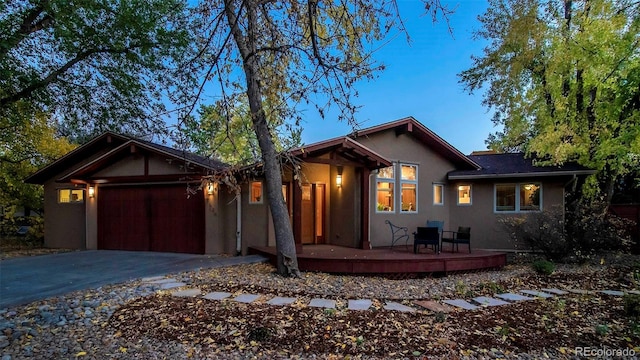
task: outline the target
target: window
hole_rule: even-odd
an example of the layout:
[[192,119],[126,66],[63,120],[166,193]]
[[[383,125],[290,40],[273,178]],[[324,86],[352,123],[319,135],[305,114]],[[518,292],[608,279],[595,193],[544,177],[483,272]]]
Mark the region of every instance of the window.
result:
[[395,182],[395,177],[394,166],[383,168],[378,170],[376,183],[377,201],[377,212],[394,212],[395,190],[394,186]]
[[472,204],[471,193],[471,185],[461,185],[459,186],[458,187],[458,199],[457,201],[458,205],[470,205]]
[[541,210],[541,184],[527,183],[529,184],[499,184],[495,185],[495,212],[516,212],[537,211]]
[[58,203],[84,203],[84,189],[58,189]]
[[413,165],[401,164],[401,177],[400,181],[401,187],[401,212],[417,212],[417,189],[418,185],[417,170],[417,165]]
[[250,182],[250,196],[249,203],[252,204],[258,204],[263,203],[263,199],[262,182],[260,181],[254,181]]
[[444,205],[444,185],[442,184],[434,184],[433,187],[433,204],[436,205]]

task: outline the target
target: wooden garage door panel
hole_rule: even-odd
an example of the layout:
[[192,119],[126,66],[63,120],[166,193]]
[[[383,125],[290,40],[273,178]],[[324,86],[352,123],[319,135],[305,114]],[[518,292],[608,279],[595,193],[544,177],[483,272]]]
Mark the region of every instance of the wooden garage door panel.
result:
[[98,233],[99,248],[144,251],[180,252],[187,253],[204,253],[204,199],[200,196],[194,196],[187,198],[184,185],[176,186],[148,187],[102,188],[99,194]]

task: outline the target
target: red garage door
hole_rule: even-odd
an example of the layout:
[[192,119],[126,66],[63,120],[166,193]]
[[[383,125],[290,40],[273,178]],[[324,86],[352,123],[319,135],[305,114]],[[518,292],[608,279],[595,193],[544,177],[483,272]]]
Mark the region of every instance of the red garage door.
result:
[[98,245],[99,249],[120,250],[149,251],[192,253],[204,254],[204,198],[198,195],[187,198],[185,191],[185,185],[178,186],[138,187],[101,187],[97,197],[98,201]]

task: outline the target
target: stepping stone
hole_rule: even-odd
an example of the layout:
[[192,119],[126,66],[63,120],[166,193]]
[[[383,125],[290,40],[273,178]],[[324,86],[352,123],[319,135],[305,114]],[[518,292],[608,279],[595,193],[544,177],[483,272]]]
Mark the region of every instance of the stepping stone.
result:
[[249,294],[242,294],[233,299],[234,301],[244,303],[251,303],[258,299],[260,296],[261,295]]
[[165,283],[161,284],[160,288],[163,289],[171,289],[179,287],[186,286],[187,284],[180,282],[172,282],[168,283]]
[[498,306],[510,304],[508,302],[494,298],[481,296],[482,297],[478,297],[471,299],[475,302],[481,305],[488,306]]
[[164,276],[156,276],[152,277],[146,277],[141,279],[142,282],[151,282],[159,280],[164,279]]
[[537,297],[544,298],[551,298],[554,296],[550,294],[545,292],[533,290],[520,290],[520,292],[525,294],[530,295]]
[[308,306],[313,307],[327,308],[331,309],[335,309],[336,305],[336,304],[335,300],[324,299],[320,299],[316,298],[312,299]]
[[576,294],[586,295],[590,294],[594,294],[595,292],[590,290],[576,289],[568,289],[569,292]]
[[472,304],[464,300],[460,299],[456,299],[452,300],[444,300],[443,302],[450,305],[461,308],[465,310],[474,310],[478,308],[478,306]]
[[154,284],[158,284],[173,283],[177,282],[177,280],[172,278],[161,278],[163,279],[159,279],[151,281],[148,283]]
[[607,295],[616,296],[624,296],[625,293],[621,291],[609,290],[603,290],[599,292]]
[[391,311],[410,312],[415,312],[415,309],[396,302],[389,302],[384,305],[384,309],[387,310]]
[[275,297],[273,298],[267,302],[267,304],[272,305],[289,305],[296,301],[297,299],[298,298],[284,297]]
[[348,303],[348,309],[351,310],[368,310],[371,306],[373,301],[364,299],[362,300],[349,300]]
[[201,290],[199,289],[186,289],[188,290],[177,291],[172,293],[171,295],[175,297],[193,297],[197,296],[201,294]]
[[506,294],[501,294],[495,295],[498,297],[504,300],[515,301],[532,300],[536,299],[535,298],[512,293],[504,293]]
[[437,312],[448,313],[452,310],[450,306],[441,304],[435,301],[414,301],[414,305],[415,304],[422,307],[427,309],[433,312]]
[[636,290],[631,290],[629,291],[628,292],[628,293],[638,295],[640,295],[640,291]]
[[555,288],[543,288],[542,291],[553,294],[560,295],[565,295],[569,293],[566,291]]
[[222,300],[227,298],[231,296],[233,294],[226,292],[212,292],[205,295],[204,298],[210,300]]

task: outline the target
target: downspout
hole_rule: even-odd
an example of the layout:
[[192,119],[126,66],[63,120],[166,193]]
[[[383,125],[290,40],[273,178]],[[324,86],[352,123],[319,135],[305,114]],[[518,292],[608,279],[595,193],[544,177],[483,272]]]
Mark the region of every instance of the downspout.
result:
[[236,254],[238,256],[242,254],[242,212],[241,197],[241,193],[238,193],[236,197],[236,203],[237,207],[236,212]]

